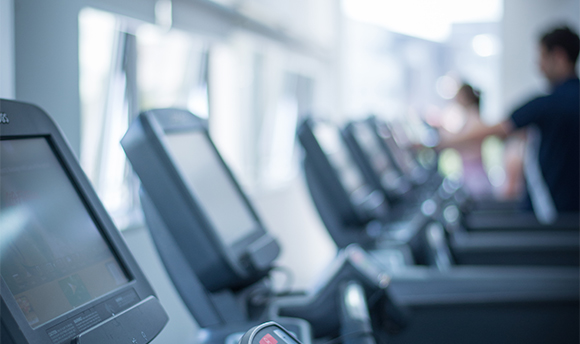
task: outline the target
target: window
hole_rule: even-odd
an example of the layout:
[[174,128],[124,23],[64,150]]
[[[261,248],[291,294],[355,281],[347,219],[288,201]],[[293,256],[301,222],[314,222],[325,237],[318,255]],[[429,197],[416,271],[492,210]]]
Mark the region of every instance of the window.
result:
[[[80,78],[82,113],[81,162],[101,199],[117,225],[121,229],[140,224],[143,220],[138,197],[138,180],[134,175],[119,142],[132,121],[142,111],[155,108],[177,107],[187,109],[199,116],[208,118],[211,136],[227,162],[246,189],[251,192],[256,188],[277,188],[298,175],[299,165],[295,139],[295,129],[300,116],[311,112],[316,104],[316,88],[323,84],[330,85],[335,84],[330,64],[311,54],[294,40],[270,37],[274,29],[257,32],[236,25],[243,25],[237,22],[225,23],[233,28],[221,36],[165,20],[156,25],[87,7],[79,13]],[[171,3],[161,1],[155,9],[170,19]],[[187,27],[187,31],[172,28],[173,23],[179,27]],[[327,95],[326,100],[336,98]]]
[[156,26],[88,8],[80,12],[79,19],[80,41],[80,82],[82,114],[82,133],[81,162],[101,199],[118,227],[122,229],[143,223],[138,196],[138,181],[132,171],[121,146],[120,141],[132,121],[142,110],[164,107],[175,107],[186,108],[198,115],[208,117],[207,86],[207,48],[203,41],[176,30],[165,30]]

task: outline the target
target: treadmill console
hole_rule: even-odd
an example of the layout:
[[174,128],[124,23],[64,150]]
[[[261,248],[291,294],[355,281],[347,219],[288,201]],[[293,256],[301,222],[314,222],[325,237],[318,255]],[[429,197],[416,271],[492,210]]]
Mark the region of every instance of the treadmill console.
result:
[[421,168],[411,153],[407,150],[400,147],[395,138],[391,129],[387,123],[379,120],[375,117],[370,117],[368,120],[374,128],[376,133],[382,141],[381,141],[383,149],[385,149],[400,171],[403,174],[407,176],[416,184],[423,184],[428,178],[426,171]]
[[339,128],[329,123],[315,120],[308,118],[301,123],[297,131],[298,138],[306,152],[304,162],[314,173],[319,184],[323,186],[334,208],[341,214],[342,220],[345,224],[358,226],[374,219],[382,219],[388,217],[389,206],[384,193],[370,186],[366,181],[358,167],[353,161],[346,145],[343,141]]
[[168,320],[166,314],[97,197],[57,127],[43,111],[31,105],[0,99],[0,111],[10,117],[10,122],[0,127],[0,274],[2,343],[132,343],[147,343],[157,336]]
[[382,188],[388,191],[390,196],[403,194],[410,190],[410,185],[401,174],[389,156],[381,147],[380,139],[374,132],[368,120],[365,121],[351,122],[344,128],[343,133],[345,140],[349,143],[349,147],[354,155],[360,155],[356,160],[364,171],[369,183],[378,188]]
[[[151,203],[169,232],[202,283],[211,293],[226,288],[241,288],[254,282],[267,274],[280,249],[275,239],[269,235],[210,138],[206,121],[185,110],[173,109],[158,109],[142,113],[130,126],[121,143],[134,170],[140,178],[144,194],[148,199],[144,204]],[[151,209],[143,207],[152,232],[156,230],[151,219]],[[180,274],[176,273],[171,279],[181,279]],[[160,251],[167,249],[158,245]]]

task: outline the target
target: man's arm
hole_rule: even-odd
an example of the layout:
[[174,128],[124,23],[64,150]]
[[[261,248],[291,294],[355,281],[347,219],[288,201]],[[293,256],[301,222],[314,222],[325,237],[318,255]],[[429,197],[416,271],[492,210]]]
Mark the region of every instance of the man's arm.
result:
[[500,123],[493,126],[488,126],[479,121],[462,132],[456,134],[452,134],[444,132],[441,132],[440,137],[440,142],[436,147],[441,149],[452,147],[457,147],[469,142],[482,140],[486,137],[492,135],[496,135],[503,138],[509,135],[514,129],[514,125],[511,119],[507,119]]

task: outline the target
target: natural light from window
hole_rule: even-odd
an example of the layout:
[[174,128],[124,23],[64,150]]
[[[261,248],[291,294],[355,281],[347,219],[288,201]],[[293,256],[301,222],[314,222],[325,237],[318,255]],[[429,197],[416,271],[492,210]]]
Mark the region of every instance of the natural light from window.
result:
[[346,16],[355,20],[381,26],[391,31],[438,42],[444,42],[450,36],[452,24],[470,22],[495,22],[500,21],[503,15],[503,0],[441,0],[437,1],[429,0],[342,0],[342,8]]

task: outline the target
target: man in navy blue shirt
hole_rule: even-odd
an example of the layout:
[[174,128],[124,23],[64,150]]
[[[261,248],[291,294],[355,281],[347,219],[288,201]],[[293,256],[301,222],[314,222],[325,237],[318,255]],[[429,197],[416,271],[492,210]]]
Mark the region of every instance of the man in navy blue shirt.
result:
[[498,135],[505,136],[519,129],[527,128],[528,145],[526,152],[524,169],[526,178],[528,195],[528,204],[534,211],[540,221],[548,223],[554,221],[558,213],[569,212],[578,212],[580,208],[580,96],[579,81],[575,71],[576,62],[579,54],[579,36],[566,27],[562,27],[545,34],[540,41],[540,70],[551,84],[551,94],[534,98],[513,112],[508,119],[492,127],[480,126],[458,136],[450,137],[443,137],[441,146],[453,146],[466,141],[483,138],[489,135]]

